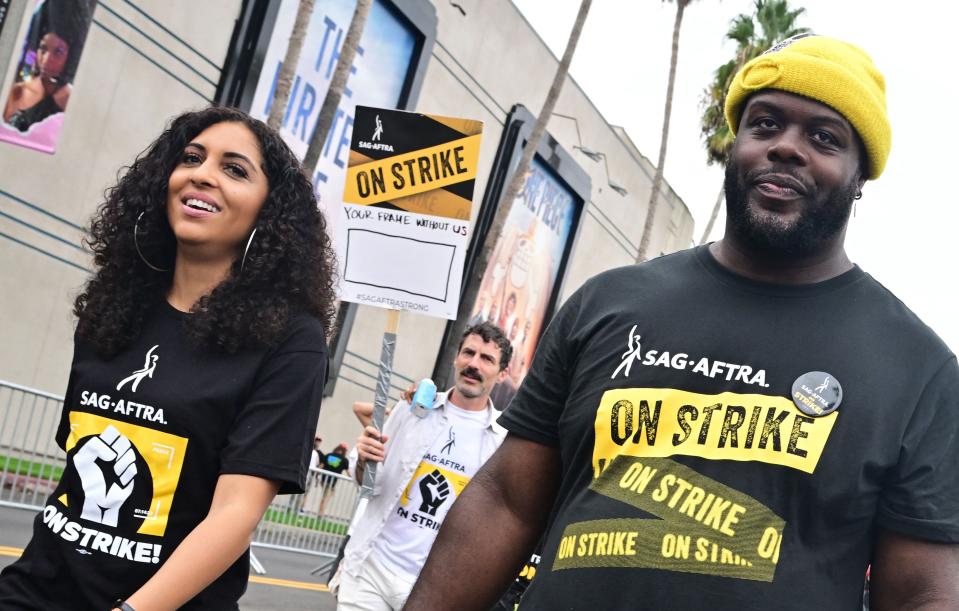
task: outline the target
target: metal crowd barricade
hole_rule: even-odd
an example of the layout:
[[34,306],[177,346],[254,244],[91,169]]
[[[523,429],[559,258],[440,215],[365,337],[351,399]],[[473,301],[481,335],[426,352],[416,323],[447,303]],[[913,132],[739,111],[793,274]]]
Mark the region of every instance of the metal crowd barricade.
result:
[[274,498],[253,535],[253,546],[314,555],[331,562],[336,557],[344,540],[359,497],[359,487],[354,479],[345,474],[339,474],[319,469],[310,469],[305,493],[280,496]]
[[310,469],[305,493],[275,497],[253,535],[253,546],[315,555],[331,561],[335,559],[344,540],[359,497],[359,487],[354,479],[345,474],[338,474],[320,469]]
[[54,440],[59,421],[63,397],[0,380],[0,506],[40,510],[58,483],[65,466],[65,456]]
[[[40,511],[50,494],[56,488],[65,467],[65,454],[56,444],[55,439],[64,397],[0,380],[0,506]],[[359,487],[352,478],[323,470],[311,469],[304,494],[277,496],[270,505],[253,535],[252,546],[308,554],[331,560],[335,558],[344,539],[359,496]],[[266,572],[254,555],[251,564],[258,573]]]

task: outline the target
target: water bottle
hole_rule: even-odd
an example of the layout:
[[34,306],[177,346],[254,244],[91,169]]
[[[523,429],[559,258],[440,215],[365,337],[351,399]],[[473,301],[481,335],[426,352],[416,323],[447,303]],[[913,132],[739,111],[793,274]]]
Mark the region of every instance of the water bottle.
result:
[[429,379],[424,379],[418,385],[411,402],[411,410],[413,414],[421,418],[425,417],[434,407],[437,389],[435,383]]

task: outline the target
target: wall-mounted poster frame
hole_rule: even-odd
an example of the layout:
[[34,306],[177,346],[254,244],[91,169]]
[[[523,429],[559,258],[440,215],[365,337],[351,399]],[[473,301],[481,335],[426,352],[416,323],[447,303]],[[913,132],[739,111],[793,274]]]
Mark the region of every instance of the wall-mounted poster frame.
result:
[[[513,202],[502,233],[492,237],[496,243],[476,301],[471,308],[470,325],[487,319],[503,328],[514,347],[510,376],[494,389],[493,402],[501,409],[507,404],[525,375],[542,332],[552,317],[563,288],[568,261],[578,238],[584,206],[591,196],[590,177],[548,132],[539,144],[522,194]],[[527,107],[517,104],[509,112],[468,250],[465,277],[471,274],[480,246],[484,244],[503,191],[518,163],[536,120]],[[452,326],[451,322],[446,328],[441,346],[458,339],[450,336]],[[437,358],[433,377],[445,377],[438,370],[440,365]]]
[[[0,71],[0,84],[4,84],[7,73],[12,72],[12,84],[1,93],[0,104],[3,115],[0,121],[0,141],[49,154],[55,154],[73,90],[73,85],[80,63],[97,0],[34,0],[30,3],[29,24],[12,59],[14,67]],[[4,21],[12,5],[2,6]],[[17,30],[19,24],[14,21],[9,26],[11,30]],[[8,55],[7,50],[1,50],[0,55]]]
[[[342,195],[354,108],[357,104],[408,110],[415,108],[436,37],[437,19],[435,8],[429,0],[374,0],[361,44],[363,52],[359,53],[344,97],[314,176],[314,183],[333,236]],[[278,67],[286,49],[286,34],[292,26],[291,12],[295,12],[296,0],[245,0],[238,19],[215,98],[218,103],[238,107],[264,120]],[[281,133],[296,153],[302,157],[325,93],[341,39],[349,25],[355,2],[351,0],[317,0]],[[331,396],[345,354],[358,305],[343,302],[338,313],[339,333],[334,337],[330,349],[330,373],[325,393]]]
[[7,17],[11,14],[11,0],[0,0],[0,36],[2,34]]

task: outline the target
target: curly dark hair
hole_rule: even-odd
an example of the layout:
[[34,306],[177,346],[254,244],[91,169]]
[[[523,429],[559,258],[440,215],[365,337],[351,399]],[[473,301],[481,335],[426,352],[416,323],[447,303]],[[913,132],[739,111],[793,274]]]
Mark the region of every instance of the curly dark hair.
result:
[[460,340],[458,350],[462,349],[462,347],[467,337],[474,334],[479,335],[484,342],[493,342],[499,347],[500,353],[499,370],[502,371],[508,366],[512,358],[513,349],[510,341],[500,327],[489,321],[486,321],[470,326],[465,330]]
[[[241,260],[234,261],[227,278],[194,305],[186,327],[197,345],[231,353],[247,346],[269,346],[278,342],[292,315],[305,312],[319,319],[329,333],[335,314],[335,258],[323,213],[318,209],[313,187],[297,159],[275,130],[237,109],[216,106],[176,116],[166,130],[128,167],[120,170],[117,184],[105,191],[105,200],[92,218],[86,242],[94,254],[95,272],[75,301],[74,312],[78,318],[77,335],[90,343],[105,358],[116,354],[138,337],[149,313],[165,296],[171,285],[177,244],[166,214],[168,181],[187,144],[210,125],[226,121],[241,123],[250,129],[258,140],[270,191],[256,221],[256,232],[241,272]],[[134,240],[135,225],[140,250],[151,264],[170,271],[159,272],[150,268],[138,254]]]

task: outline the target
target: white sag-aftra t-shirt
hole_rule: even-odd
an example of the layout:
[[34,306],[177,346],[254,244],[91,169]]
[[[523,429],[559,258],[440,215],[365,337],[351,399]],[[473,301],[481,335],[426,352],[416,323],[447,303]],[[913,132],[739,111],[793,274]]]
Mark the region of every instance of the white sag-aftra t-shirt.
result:
[[445,407],[448,424],[423,457],[373,547],[373,552],[382,565],[398,575],[407,577],[412,581],[418,576],[443,521],[452,504],[481,466],[481,447],[484,431],[488,424],[487,410],[468,411],[446,402]]

